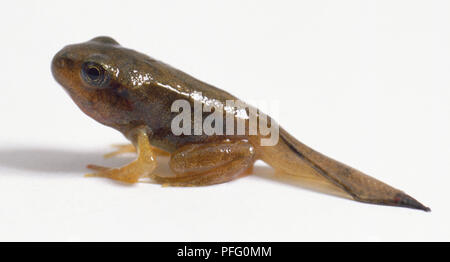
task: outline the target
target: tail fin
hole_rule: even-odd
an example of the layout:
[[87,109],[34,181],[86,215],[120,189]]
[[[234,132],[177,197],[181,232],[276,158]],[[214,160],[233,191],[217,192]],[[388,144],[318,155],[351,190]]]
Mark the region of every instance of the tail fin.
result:
[[306,175],[321,176],[345,191],[354,199],[358,201],[369,203],[404,207],[430,211],[430,209],[405,193],[386,184],[359,171],[326,156],[310,148],[297,140],[284,130],[280,128],[280,139],[277,145],[272,147],[263,147],[261,159],[276,169],[283,171],[291,175]]

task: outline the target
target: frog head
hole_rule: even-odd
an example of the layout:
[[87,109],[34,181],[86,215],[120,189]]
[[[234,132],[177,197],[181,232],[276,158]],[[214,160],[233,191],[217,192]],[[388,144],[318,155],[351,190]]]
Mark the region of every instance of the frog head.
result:
[[139,64],[139,59],[142,55],[132,50],[124,48],[112,38],[104,36],[100,36],[83,43],[66,46],[55,55],[52,61],[51,68],[54,77],[57,81],[69,94],[73,100],[83,112],[101,123],[118,129],[129,124],[132,120],[134,105],[131,99],[133,86],[132,79],[130,79],[130,71],[132,66]]

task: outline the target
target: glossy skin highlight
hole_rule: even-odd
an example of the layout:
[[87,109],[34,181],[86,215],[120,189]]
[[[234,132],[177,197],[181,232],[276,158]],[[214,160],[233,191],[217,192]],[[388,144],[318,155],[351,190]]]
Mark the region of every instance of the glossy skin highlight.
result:
[[[117,153],[137,151],[139,157],[129,165],[119,168],[109,168],[90,165],[96,172],[87,176],[105,177],[129,183],[136,183],[142,177],[148,177],[161,184],[175,186],[201,186],[227,182],[251,173],[254,162],[259,159],[264,161],[276,169],[293,176],[306,176],[327,182],[356,200],[369,203],[408,207],[428,211],[430,210],[408,195],[354,169],[325,156],[304,145],[281,128],[278,144],[271,146],[260,146],[262,135],[249,135],[247,128],[245,135],[173,135],[171,128],[172,119],[179,113],[171,112],[172,102],[181,99],[187,100],[193,109],[194,102],[205,104],[218,102],[225,104],[227,100],[238,100],[234,96],[222,90],[196,79],[189,75],[151,57],[121,46],[110,37],[98,37],[84,43],[66,46],[54,56],[52,63],[52,72],[57,82],[61,84],[81,110],[94,119],[121,132],[132,142],[133,146],[119,148]],[[172,177],[164,177],[153,173],[156,166],[155,157],[162,154],[170,155],[170,167],[176,175]],[[239,119],[239,114],[234,114],[235,121]]]

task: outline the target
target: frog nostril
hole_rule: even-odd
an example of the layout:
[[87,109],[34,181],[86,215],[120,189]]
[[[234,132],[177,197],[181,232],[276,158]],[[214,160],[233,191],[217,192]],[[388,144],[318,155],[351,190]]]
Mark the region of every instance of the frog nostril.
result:
[[64,67],[66,63],[66,59],[64,58],[60,58],[56,60],[56,66],[62,68]]
[[54,61],[54,66],[58,68],[66,68],[71,67],[71,66],[73,63],[74,62],[70,59],[64,56],[59,56],[61,57],[57,57]]

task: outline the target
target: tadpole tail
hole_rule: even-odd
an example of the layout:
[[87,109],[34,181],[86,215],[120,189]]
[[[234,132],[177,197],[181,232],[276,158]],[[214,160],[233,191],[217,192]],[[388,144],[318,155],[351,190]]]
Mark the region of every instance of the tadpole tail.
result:
[[387,205],[403,207],[415,209],[422,210],[426,212],[430,212],[431,210],[430,208],[424,205],[412,197],[402,192],[397,194],[394,198],[392,202],[388,203],[386,203]]
[[280,138],[277,146],[261,148],[263,152],[261,159],[273,167],[294,176],[302,176],[306,175],[320,177],[333,184],[348,194],[355,200],[367,203],[403,207],[422,210],[427,212],[431,209],[405,193],[355,169],[328,157],[310,148],[297,140],[280,127]]

